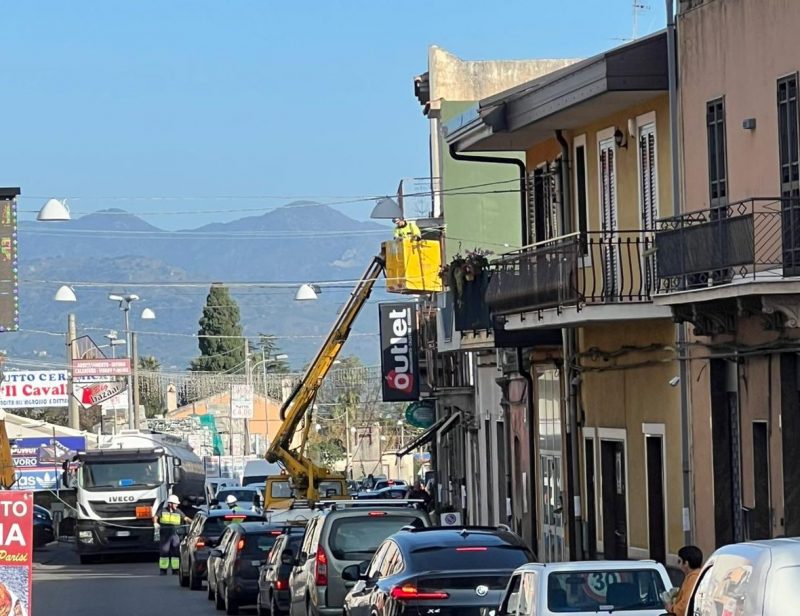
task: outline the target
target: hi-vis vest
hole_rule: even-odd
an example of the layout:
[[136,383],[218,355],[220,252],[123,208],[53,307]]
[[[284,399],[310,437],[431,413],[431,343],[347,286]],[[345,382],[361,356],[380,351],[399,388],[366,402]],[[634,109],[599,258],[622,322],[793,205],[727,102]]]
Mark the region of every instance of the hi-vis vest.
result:
[[159,517],[159,524],[163,525],[172,526],[179,526],[181,523],[181,513],[177,511],[170,511],[165,508],[161,513]]

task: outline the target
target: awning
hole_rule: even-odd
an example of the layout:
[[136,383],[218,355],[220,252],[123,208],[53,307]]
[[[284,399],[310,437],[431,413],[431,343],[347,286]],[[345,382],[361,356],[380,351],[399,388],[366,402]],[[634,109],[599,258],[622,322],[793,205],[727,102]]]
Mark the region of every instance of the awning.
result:
[[415,449],[431,441],[435,436],[440,427],[448,421],[451,417],[443,417],[438,420],[421,434],[395,454],[399,457],[406,455]]

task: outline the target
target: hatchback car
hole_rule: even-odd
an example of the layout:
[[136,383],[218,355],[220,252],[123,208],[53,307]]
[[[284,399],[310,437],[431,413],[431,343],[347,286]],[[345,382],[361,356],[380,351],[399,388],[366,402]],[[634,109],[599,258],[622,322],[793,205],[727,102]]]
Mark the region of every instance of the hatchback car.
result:
[[289,580],[291,600],[290,616],[341,616],[343,603],[348,590],[355,582],[342,580],[341,573],[345,567],[370,559],[385,538],[406,526],[426,527],[430,525],[429,515],[398,500],[388,505],[379,501],[338,501],[319,511],[309,521],[306,534],[296,565],[293,569]]
[[263,518],[255,512],[232,512],[228,510],[213,510],[209,512],[200,512],[196,515],[188,529],[186,537],[181,541],[179,554],[180,558],[179,575],[180,585],[195,590],[201,589],[202,580],[206,579],[207,573],[207,562],[210,549],[216,546],[225,528],[234,523],[239,523],[245,521],[255,521]]
[[305,535],[305,526],[291,526],[284,529],[284,533],[278,537],[269,554],[266,563],[262,566],[259,577],[259,592],[256,604],[259,616],[267,614],[274,616],[280,616],[287,613],[289,608],[289,592],[288,579],[297,557]]
[[800,602],[800,538],[782,538],[727,545],[715,551],[703,566],[689,602],[687,613],[692,615],[719,614],[778,616],[798,613]]
[[238,614],[241,605],[255,605],[258,595],[259,569],[266,563],[267,556],[276,540],[282,533],[281,528],[263,521],[261,522],[245,522],[232,526],[227,530],[230,534],[223,549],[214,549],[211,553],[217,560],[214,575],[214,596],[217,609],[224,609],[226,614]]
[[654,561],[583,561],[545,564],[531,563],[518,568],[511,578],[498,610],[489,611],[490,616],[518,616],[534,614],[538,616],[551,616],[569,613],[574,616],[617,616],[621,614],[633,616],[661,616],[666,612],[660,594],[672,586],[666,570],[661,564]]
[[398,532],[384,541],[369,563],[351,566],[342,571],[345,580],[359,580],[346,597],[344,604],[345,613],[349,616],[395,616],[424,614],[478,616],[484,610],[498,606],[510,577],[518,567],[533,560],[533,554],[518,536],[506,530],[482,527],[468,527],[453,529],[436,527]]

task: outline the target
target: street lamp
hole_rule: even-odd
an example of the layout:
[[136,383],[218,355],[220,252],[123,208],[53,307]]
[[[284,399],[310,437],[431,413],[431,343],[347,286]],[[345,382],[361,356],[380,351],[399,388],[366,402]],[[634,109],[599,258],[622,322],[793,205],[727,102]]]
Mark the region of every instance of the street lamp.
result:
[[[119,307],[124,313],[125,338],[127,346],[127,356],[131,362],[131,372],[135,371],[136,355],[130,329],[130,318],[129,316],[131,304],[141,299],[137,294],[109,294],[108,299],[119,303]],[[139,409],[134,408],[134,394],[133,390],[136,384],[132,374],[127,377],[127,393],[129,413],[128,414],[128,427],[133,429],[138,422],[136,418]],[[155,314],[150,308],[146,308],[141,312],[140,319],[150,320],[155,318]]]
[[320,287],[317,285],[306,283],[300,286],[297,291],[295,297],[295,301],[312,301],[318,299],[318,295],[321,291]]
[[54,296],[54,300],[60,302],[73,302],[77,301],[77,299],[74,291],[71,287],[66,285],[62,285],[57,291]]
[[71,220],[70,212],[65,200],[59,200],[51,197],[41,208],[37,215],[37,220],[49,222],[52,221],[66,221]]

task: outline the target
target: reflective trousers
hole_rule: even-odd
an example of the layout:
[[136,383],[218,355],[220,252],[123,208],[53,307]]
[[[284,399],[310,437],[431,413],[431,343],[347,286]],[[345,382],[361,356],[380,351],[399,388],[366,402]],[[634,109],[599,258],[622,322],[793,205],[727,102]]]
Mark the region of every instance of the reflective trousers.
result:
[[179,552],[180,538],[176,532],[164,534],[164,530],[162,526],[162,534],[160,544],[160,550],[159,567],[163,572],[170,568],[174,571],[178,571],[180,565]]

